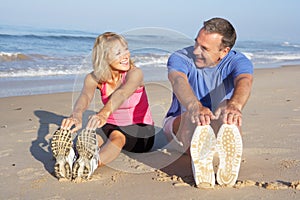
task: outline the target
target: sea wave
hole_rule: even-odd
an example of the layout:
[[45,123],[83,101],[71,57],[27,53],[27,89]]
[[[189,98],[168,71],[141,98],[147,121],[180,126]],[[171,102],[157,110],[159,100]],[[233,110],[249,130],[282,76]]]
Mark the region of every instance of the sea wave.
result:
[[64,40],[93,40],[96,38],[93,36],[86,36],[68,35],[38,35],[32,34],[18,35],[4,34],[0,34],[0,38],[7,39],[21,38],[24,39],[41,39],[45,40],[49,39]]
[[32,68],[17,70],[12,70],[4,72],[0,72],[0,77],[3,78],[8,78],[27,77],[47,76],[57,76],[85,74],[92,70],[90,69],[83,68],[77,67],[71,67],[68,69],[51,69],[41,68],[35,69],[37,68]]
[[281,55],[274,55],[270,58],[273,59],[275,59],[281,61],[295,61],[300,60],[300,54],[283,54]]
[[243,52],[244,55],[250,60],[253,58],[254,54],[249,52]]
[[254,66],[255,67],[260,68],[264,68],[264,67],[268,68],[269,66],[278,67],[283,65],[292,64],[299,64],[300,60],[300,53],[295,52],[257,52],[253,53],[249,52],[243,52],[245,56],[249,59],[250,59]]
[[257,54],[250,53],[244,54],[248,57],[253,61],[271,61],[275,62],[282,61],[296,61],[300,60],[300,53],[289,53],[285,52],[273,53],[264,52],[266,53],[255,53]]
[[[68,58],[53,58],[37,54],[39,55],[29,55],[33,59],[28,62],[24,61],[16,62],[0,62],[0,77],[5,78],[9,78],[24,77],[47,76],[57,76],[72,75],[85,74],[92,71],[92,64],[90,55],[86,57],[69,58],[69,60],[65,60]],[[161,68],[166,68],[167,63],[168,55],[145,54],[147,55],[133,55],[132,58],[136,66],[142,69]],[[77,59],[77,62],[74,60]]]
[[6,62],[23,61],[41,60],[61,60],[64,58],[60,58],[56,56],[45,55],[41,54],[26,54],[18,52],[0,52],[0,63],[2,62]]
[[132,56],[132,58],[135,63],[138,67],[166,67],[168,58],[169,56],[168,54],[164,55],[150,54],[146,54],[144,55],[140,55]]
[[29,56],[18,52],[16,53],[0,52],[0,62],[7,62],[21,60],[30,60],[33,59]]
[[300,45],[298,44],[292,44],[289,42],[284,42],[280,45],[284,47],[289,47],[300,48]]

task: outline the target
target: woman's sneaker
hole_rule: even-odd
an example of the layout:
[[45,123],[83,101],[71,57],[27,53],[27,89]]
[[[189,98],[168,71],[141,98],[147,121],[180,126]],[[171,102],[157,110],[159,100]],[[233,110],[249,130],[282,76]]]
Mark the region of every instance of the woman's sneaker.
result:
[[75,163],[74,163],[72,176],[75,181],[76,182],[80,182],[88,180],[91,176],[93,172],[97,169],[99,160],[99,153],[98,142],[96,136],[96,132],[93,130],[88,130],[84,129],[78,136],[76,144],[76,149],[79,155],[79,157]]
[[232,186],[235,184],[238,177],[240,166],[242,154],[243,147],[242,140],[240,133],[237,127],[234,125],[223,124],[219,130],[217,137],[217,150],[219,157],[220,162],[217,174],[217,180],[218,184],[228,186]]
[[72,166],[75,159],[75,153],[72,147],[73,144],[72,139],[72,134],[70,130],[68,130],[58,129],[58,130],[54,132],[51,143],[51,148],[54,158],[55,156],[56,162],[54,168],[54,172],[56,177],[61,181],[71,180],[72,178]]
[[209,124],[204,126],[197,126],[193,134],[191,142],[190,150],[192,162],[192,168],[195,181],[197,187],[202,188],[213,188],[215,184],[215,176],[213,168],[213,159],[215,151],[216,142],[216,138],[213,130]]

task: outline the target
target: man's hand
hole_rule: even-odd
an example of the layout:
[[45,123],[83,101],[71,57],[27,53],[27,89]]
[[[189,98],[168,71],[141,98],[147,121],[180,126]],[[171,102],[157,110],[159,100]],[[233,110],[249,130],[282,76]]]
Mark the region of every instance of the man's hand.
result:
[[242,113],[239,107],[239,106],[236,105],[231,103],[227,103],[226,105],[222,105],[216,110],[215,115],[218,120],[221,117],[222,122],[226,124],[234,124],[238,126],[242,126]]
[[211,121],[212,120],[216,118],[214,114],[212,113],[210,109],[204,106],[198,101],[191,103],[188,107],[188,112],[191,119],[192,123],[196,123],[198,125],[209,125]]

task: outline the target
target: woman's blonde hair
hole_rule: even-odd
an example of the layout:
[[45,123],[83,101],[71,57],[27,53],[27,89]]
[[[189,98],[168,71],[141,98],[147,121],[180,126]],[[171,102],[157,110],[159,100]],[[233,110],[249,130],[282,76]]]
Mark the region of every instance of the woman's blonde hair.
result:
[[[112,52],[116,44],[120,44],[126,46],[127,48],[128,44],[124,37],[115,33],[111,32],[105,32],[96,38],[92,52],[92,56],[93,70],[94,68],[93,74],[97,80],[97,81],[101,83],[106,81],[112,78],[110,67],[111,62],[117,57]],[[130,59],[130,69],[134,66],[132,61]]]

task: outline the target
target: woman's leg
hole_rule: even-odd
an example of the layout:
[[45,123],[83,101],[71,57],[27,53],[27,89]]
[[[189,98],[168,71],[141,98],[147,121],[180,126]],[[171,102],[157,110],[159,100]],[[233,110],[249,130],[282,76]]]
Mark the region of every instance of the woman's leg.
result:
[[100,145],[103,144],[100,149],[99,154],[100,155],[99,166],[108,164],[109,163],[116,159],[120,153],[126,142],[126,138],[125,138],[124,134],[117,130],[113,130],[110,135],[106,142],[104,143],[102,138],[100,136],[98,139]]

